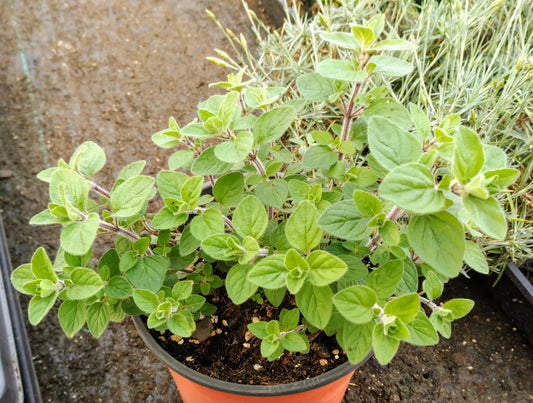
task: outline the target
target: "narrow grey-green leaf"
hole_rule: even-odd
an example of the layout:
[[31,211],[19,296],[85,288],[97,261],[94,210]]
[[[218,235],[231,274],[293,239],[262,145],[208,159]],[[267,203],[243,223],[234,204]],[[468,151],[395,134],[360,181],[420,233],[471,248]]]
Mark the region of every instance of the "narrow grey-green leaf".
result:
[[388,39],[373,44],[371,48],[367,49],[370,51],[412,51],[416,49],[414,45],[410,42],[402,39]]

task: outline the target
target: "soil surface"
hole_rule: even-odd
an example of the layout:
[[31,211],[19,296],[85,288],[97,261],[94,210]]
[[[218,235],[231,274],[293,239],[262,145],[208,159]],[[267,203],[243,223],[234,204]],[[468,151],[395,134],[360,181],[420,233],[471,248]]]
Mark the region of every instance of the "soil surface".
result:
[[[3,216],[13,267],[28,262],[34,250],[42,244],[52,255],[57,248],[58,227],[31,227],[27,224],[30,217],[47,206],[47,185],[34,178],[38,172],[61,158],[68,158],[79,143],[91,139],[105,148],[109,164],[97,178],[107,187],[121,166],[137,160],[147,159],[146,173],[151,174],[164,167],[171,152],[155,149],[150,140],[151,134],[166,127],[169,117],[174,116],[181,125],[193,119],[196,104],[214,92],[207,84],[224,78],[227,72],[205,61],[205,56],[214,55],[213,48],[227,48],[223,35],[206,15],[203,9],[210,8],[226,26],[252,39],[239,1],[235,0],[90,0],[71,2],[55,0],[7,0],[0,3],[0,211]],[[346,396],[345,402],[449,401],[486,402],[524,402],[533,400],[533,349],[483,283],[456,281],[451,292],[461,296],[474,295],[477,304],[472,314],[455,325],[452,338],[430,348],[402,347],[396,359],[384,369],[372,360],[355,373]],[[98,341],[82,331],[72,339],[65,338],[55,317],[53,313],[35,328],[27,327],[44,402],[158,402],[181,401],[167,370],[144,346],[130,321],[112,325]],[[532,309],[514,296],[512,302],[525,312]],[[256,10],[263,8],[259,1],[254,1]]]
[[294,300],[286,295],[285,301],[277,308],[267,303],[260,305],[252,301],[248,301],[240,305],[235,305],[219,288],[206,300],[217,307],[216,314],[201,320],[191,338],[184,340],[167,331],[163,333],[151,330],[152,335],[162,347],[174,357],[190,368],[215,378],[228,382],[255,385],[269,385],[290,383],[318,376],[347,361],[347,357],[342,351],[334,337],[327,337],[322,331],[309,335],[310,344],[309,352],[305,354],[285,352],[278,360],[270,361],[260,355],[261,339],[254,336],[247,328],[248,323],[278,319],[283,308],[291,310],[295,305]]

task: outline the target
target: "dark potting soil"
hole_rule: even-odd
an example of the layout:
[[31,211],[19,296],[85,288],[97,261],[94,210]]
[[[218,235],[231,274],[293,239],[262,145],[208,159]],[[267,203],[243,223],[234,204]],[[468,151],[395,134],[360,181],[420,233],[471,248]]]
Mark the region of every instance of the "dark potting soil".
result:
[[285,351],[279,359],[270,361],[261,356],[260,349],[261,340],[251,334],[246,326],[253,321],[277,319],[284,304],[277,308],[267,303],[260,305],[251,301],[236,306],[225,296],[213,298],[210,302],[217,306],[217,312],[213,316],[203,319],[198,325],[197,338],[182,339],[167,331],[163,333],[155,331],[151,332],[159,344],[175,358],[192,369],[209,376],[228,382],[258,385],[283,384],[303,380],[320,375],[347,361],[346,356],[333,337],[328,337],[322,332],[309,335],[310,343],[310,352],[306,354]]

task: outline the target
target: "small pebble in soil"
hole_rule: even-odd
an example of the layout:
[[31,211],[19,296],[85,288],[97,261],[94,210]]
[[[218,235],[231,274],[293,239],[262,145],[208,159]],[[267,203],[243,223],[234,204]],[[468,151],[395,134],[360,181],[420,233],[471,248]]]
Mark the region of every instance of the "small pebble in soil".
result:
[[253,318],[252,316],[252,323],[255,323],[260,322],[260,318],[254,316]]
[[195,359],[191,356],[187,356],[189,357],[186,357],[186,361],[191,362],[195,361],[193,360]]
[[260,364],[254,364],[253,367],[255,370],[259,370],[263,368],[262,367]]
[[218,328],[216,330],[216,334],[221,334],[222,333],[222,329]]
[[249,341],[253,336],[253,335],[250,331],[246,331],[244,338],[245,338],[245,341]]
[[248,349],[249,348],[251,347],[250,343],[243,343],[243,347]]
[[214,315],[212,316],[211,317],[211,322],[214,323],[218,323],[218,316]]
[[325,366],[328,365],[328,361],[325,359],[320,359],[319,362],[321,366]]
[[222,325],[227,327],[228,326],[228,322],[224,319],[223,321],[222,319]]
[[11,177],[12,175],[13,177],[13,171],[12,171],[8,169],[0,169],[0,179],[6,179]]

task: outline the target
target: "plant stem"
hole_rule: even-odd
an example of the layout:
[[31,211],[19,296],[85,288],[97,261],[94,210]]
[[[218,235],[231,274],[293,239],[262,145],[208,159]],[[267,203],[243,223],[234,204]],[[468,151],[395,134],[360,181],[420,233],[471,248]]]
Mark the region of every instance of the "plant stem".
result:
[[280,332],[280,336],[281,338],[285,337],[288,333],[298,332],[300,331],[304,331],[308,328],[304,325],[302,324],[300,325],[299,325],[295,328],[291,330],[283,332]]
[[95,183],[91,181],[88,182],[91,184],[91,189],[96,192],[105,197],[108,199],[112,198],[111,197],[109,192],[101,187]]
[[439,307],[438,306],[433,302],[425,297],[419,296],[420,301],[426,305],[433,310]]
[[[386,219],[394,222],[395,221],[403,215],[406,212],[397,206],[394,206],[390,211],[387,216]],[[375,231],[370,241],[366,245],[371,251],[375,250],[377,246],[381,240],[381,238],[378,231]]]
[[[348,106],[345,110],[345,115],[343,121],[341,136],[341,143],[347,140],[350,132],[351,127],[354,117],[364,109],[362,106],[354,110],[354,102],[356,97],[359,93],[369,77],[368,75],[365,79],[359,82],[354,86]],[[365,71],[364,70],[370,59],[370,56],[367,56],[365,61],[361,64],[361,71]]]
[[260,175],[265,176],[266,176],[266,170],[263,164],[259,158],[257,157],[257,153],[250,153],[249,156],[251,162],[256,168]]
[[[121,226],[111,224],[106,222],[102,220],[100,220],[99,224],[100,228],[117,233],[118,234],[125,237],[134,242],[140,239],[139,235],[127,229],[120,227]],[[149,247],[146,251],[146,254],[150,255],[154,255],[152,251]]]
[[[222,216],[223,220],[226,226],[232,231],[234,231],[235,230],[233,225],[231,219],[223,215]],[[202,207],[198,207],[191,213],[203,212],[207,210],[207,209]]]

